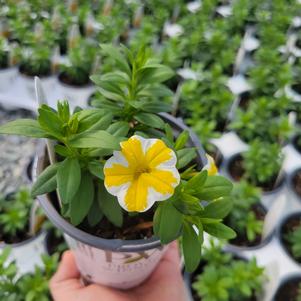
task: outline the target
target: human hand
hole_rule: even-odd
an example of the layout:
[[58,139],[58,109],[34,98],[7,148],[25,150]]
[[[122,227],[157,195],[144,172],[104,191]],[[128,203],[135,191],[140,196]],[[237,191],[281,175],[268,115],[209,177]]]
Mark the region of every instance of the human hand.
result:
[[52,278],[50,282],[50,288],[54,301],[142,301],[171,301],[183,301],[187,300],[185,286],[181,275],[180,264],[180,260],[177,243],[173,242],[167,251],[156,269],[148,279],[138,287],[125,291],[123,291],[95,284],[84,286],[80,280],[80,274],[76,266],[74,257],[71,251],[65,252],[56,274]]

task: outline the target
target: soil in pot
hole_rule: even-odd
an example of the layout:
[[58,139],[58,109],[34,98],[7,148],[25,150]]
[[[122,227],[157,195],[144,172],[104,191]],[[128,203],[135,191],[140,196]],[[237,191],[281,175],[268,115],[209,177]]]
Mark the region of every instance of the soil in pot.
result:
[[291,89],[292,87],[292,91],[293,89],[297,94],[301,94],[301,83],[294,83],[296,84],[292,84]]
[[[144,239],[149,238],[153,236],[153,218],[154,210],[149,210],[144,213],[140,213],[135,216],[131,215],[123,210],[123,225],[121,229],[115,226],[105,217],[95,226],[91,228],[85,221],[77,227],[85,232],[86,232],[95,236],[107,239],[112,239],[133,240]],[[56,193],[54,192],[50,194],[50,197],[57,210],[59,211],[59,207]]]
[[299,294],[300,296],[300,291],[301,277],[297,277],[288,280],[281,284],[279,288],[278,288],[274,298],[273,301],[296,301],[298,300],[297,298]]
[[293,216],[287,220],[286,221],[281,227],[280,234],[280,238],[283,246],[292,258],[299,263],[301,263],[301,256],[300,258],[296,258],[293,253],[292,245],[289,240],[288,237],[289,235],[298,229],[301,225],[301,217],[297,215],[298,216]]
[[[250,241],[248,240],[246,232],[240,233],[236,229],[237,237],[229,241],[229,243],[235,246],[242,247],[252,247],[260,245],[262,241],[262,235],[258,234],[254,240]],[[266,209],[260,204],[254,204],[251,209],[254,213],[257,221],[264,221],[265,217],[267,213]],[[229,225],[226,217],[225,224]],[[235,231],[235,227],[233,227],[234,229]]]
[[251,100],[251,96],[249,92],[245,92],[240,95],[239,107],[244,111],[246,111],[249,105]]
[[[229,163],[228,167],[228,171],[234,181],[240,181],[244,176],[245,172],[243,164],[243,159],[242,155],[237,155],[233,157]],[[281,185],[284,180],[284,178],[282,178],[278,181],[276,185],[275,184],[277,180],[278,176],[276,174],[273,178],[268,181],[264,183],[253,183],[258,187],[259,187],[265,192],[270,192],[276,189],[281,186]]]
[[294,191],[295,191],[300,198],[301,198],[301,169],[296,172],[295,173],[292,179],[292,183]]
[[87,85],[90,84],[89,74],[82,76],[77,77],[75,78],[71,78],[67,73],[63,72],[59,74],[58,78],[60,82],[69,86],[78,87],[82,87]]

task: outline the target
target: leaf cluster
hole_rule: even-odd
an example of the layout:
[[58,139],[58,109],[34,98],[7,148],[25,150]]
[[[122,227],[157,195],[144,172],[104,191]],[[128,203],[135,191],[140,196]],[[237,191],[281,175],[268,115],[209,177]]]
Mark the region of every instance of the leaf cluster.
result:
[[36,267],[34,273],[25,274],[18,278],[18,270],[15,261],[10,261],[10,249],[6,248],[0,255],[0,298],[4,301],[48,301],[52,300],[49,292],[48,283],[51,277],[56,270],[58,263],[58,255],[48,256],[43,256],[42,259],[44,266],[44,268]]
[[284,159],[283,155],[281,151],[281,146],[275,143],[262,142],[258,140],[254,140],[250,145],[249,149],[243,153],[243,158],[244,178],[254,185],[257,186],[264,186],[269,184],[273,184],[278,176]]
[[263,222],[257,219],[253,209],[255,205],[260,203],[260,198],[261,194],[260,189],[253,186],[245,181],[240,181],[242,182],[234,184],[232,193],[233,207],[231,211],[227,217],[225,223],[230,227],[235,230],[239,237],[246,237],[250,243],[255,240],[258,235],[261,235],[263,228]]
[[[221,248],[219,250],[224,256],[226,262],[220,265],[213,261],[209,262],[205,265],[204,269],[197,277],[192,286],[200,298],[204,301],[219,301],[242,300],[240,301],[248,300],[253,296],[259,297],[260,294],[263,288],[263,282],[265,278],[264,273],[264,268],[258,266],[255,258],[248,261],[233,258],[233,256],[228,254],[223,254]],[[211,250],[206,250],[207,252],[211,252]]]
[[285,235],[285,241],[289,244],[290,248],[291,251],[295,259],[300,260],[301,258],[301,226],[298,226]]
[[[235,116],[230,125],[230,128],[236,131],[241,138],[243,140],[248,143],[256,139],[272,143],[284,143],[290,135],[292,131],[292,127],[290,124],[286,111],[289,105],[289,100],[285,97],[276,98],[264,97],[258,97],[260,98],[251,99],[250,105],[248,106],[247,110],[237,109]],[[268,119],[269,121],[269,126],[265,126]]]
[[96,55],[97,48],[94,43],[86,39],[81,38],[76,44],[73,48],[69,49],[68,54],[67,61],[60,65],[60,71],[66,76],[67,76],[69,81],[74,85],[83,85],[89,83],[89,78],[93,69],[93,67]]
[[15,238],[20,234],[28,231],[28,218],[31,206],[32,206],[33,202],[31,195],[30,190],[24,187],[19,189],[16,193],[5,198],[1,198],[0,203],[0,222],[1,234],[2,238],[11,240]]
[[99,99],[94,105],[113,111],[114,115],[122,120],[138,122],[156,128],[162,128],[164,124],[155,113],[166,112],[170,110],[170,104],[163,99],[173,96],[172,92],[165,86],[161,84],[173,76],[173,71],[169,68],[161,64],[143,47],[136,53],[130,51],[124,47],[118,49],[110,45],[101,45],[103,55],[107,56],[112,62],[114,71],[99,75],[94,75],[90,78],[96,84],[97,88],[103,96],[103,99]]

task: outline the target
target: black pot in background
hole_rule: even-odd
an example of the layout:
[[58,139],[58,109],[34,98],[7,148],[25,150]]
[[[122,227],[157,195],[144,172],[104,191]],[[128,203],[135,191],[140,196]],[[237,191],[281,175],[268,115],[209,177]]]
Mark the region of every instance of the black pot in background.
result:
[[[240,246],[230,242],[225,246],[225,250],[231,252],[235,253],[239,253],[245,251],[254,251],[262,248],[268,244],[269,244],[273,237],[274,233],[274,231],[271,231],[268,236],[257,244],[248,246]],[[267,214],[267,210],[260,202],[259,204],[255,204],[262,210]]]
[[[287,185],[292,193],[293,193],[297,200],[301,202],[301,186],[297,185],[294,184],[294,181],[295,183],[297,177],[300,177],[300,183],[301,181],[301,168],[295,169],[292,173],[288,174],[287,181]],[[300,195],[296,190],[296,185],[300,190]]]
[[284,226],[290,221],[294,219],[299,218],[300,220],[300,225],[301,223],[301,210],[300,212],[296,212],[292,214],[290,214],[284,217],[280,222],[277,229],[277,234],[278,238],[283,250],[284,250],[286,254],[290,259],[296,263],[296,264],[301,265],[301,263],[296,260],[290,252],[287,247],[283,239],[283,234]]
[[272,301],[296,301],[295,297],[297,296],[294,294],[298,289],[298,287],[301,282],[301,274],[295,274],[297,275],[292,275],[282,280],[275,293],[272,299]]
[[[286,174],[283,172],[281,175],[280,179],[278,182],[277,186],[271,190],[263,190],[262,188],[262,203],[265,207],[269,209],[272,206],[273,202],[281,192],[284,187],[285,182],[286,178]],[[224,160],[223,167],[225,174],[231,181],[235,182],[239,182],[241,180],[237,178],[234,178],[230,171],[230,167],[237,159],[242,158],[242,157],[241,153],[237,153]],[[240,178],[242,178],[243,174],[244,173],[241,173]]]

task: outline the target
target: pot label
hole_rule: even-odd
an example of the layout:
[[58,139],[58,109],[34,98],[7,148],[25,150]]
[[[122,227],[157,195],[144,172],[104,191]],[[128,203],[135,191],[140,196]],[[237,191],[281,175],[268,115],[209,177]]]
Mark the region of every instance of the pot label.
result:
[[81,273],[86,282],[96,283],[120,289],[126,289],[134,287],[141,283],[150,275],[157,265],[162,257],[167,247],[161,247],[139,252],[115,252],[98,249],[82,243],[65,234],[66,240],[69,246],[73,251],[75,256],[76,262]]

